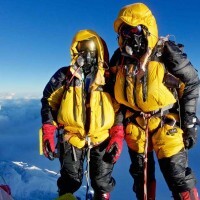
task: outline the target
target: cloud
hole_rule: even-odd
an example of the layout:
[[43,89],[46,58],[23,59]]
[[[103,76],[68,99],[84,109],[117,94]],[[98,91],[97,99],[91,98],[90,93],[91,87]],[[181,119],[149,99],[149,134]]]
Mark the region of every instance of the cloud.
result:
[[[25,126],[28,124],[24,122],[28,122],[29,126],[30,124],[30,123],[40,119],[40,109],[41,105],[39,100],[23,99],[11,99],[13,100],[8,99],[10,100],[5,100],[1,101],[0,106],[1,104],[0,117],[0,121],[1,125],[0,129],[2,132],[2,128],[5,132],[8,128],[15,126],[15,129],[18,129],[21,125]],[[10,123],[8,127],[7,124],[4,124],[5,121]]]
[[31,99],[29,100],[34,99],[40,99],[41,97],[41,93],[19,93],[9,92],[11,93],[7,92],[0,92],[0,101],[5,100],[19,99],[23,99],[23,100],[27,99],[27,100]]
[[[11,100],[5,100],[1,101],[0,120],[0,159],[5,160],[19,160],[33,164],[36,162],[40,166],[50,165],[45,158],[39,155],[39,141],[38,132],[41,125],[40,111],[41,105],[39,100],[35,99],[13,99]],[[56,169],[55,167],[57,163],[53,163],[52,168],[59,170],[59,164]]]
[[0,99],[13,99],[15,95],[15,93],[0,93]]

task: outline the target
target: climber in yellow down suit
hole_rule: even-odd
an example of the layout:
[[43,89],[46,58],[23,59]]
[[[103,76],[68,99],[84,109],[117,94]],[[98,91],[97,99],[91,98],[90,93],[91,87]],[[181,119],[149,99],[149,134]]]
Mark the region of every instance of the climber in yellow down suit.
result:
[[[168,186],[175,200],[198,200],[198,193],[196,187],[196,179],[190,167],[188,167],[187,149],[189,149],[195,144],[197,137],[197,124],[196,109],[199,92],[199,82],[198,73],[192,65],[183,51],[183,45],[177,44],[169,39],[169,37],[158,37],[158,33],[156,21],[152,13],[148,7],[142,3],[136,3],[123,7],[120,11],[117,18],[114,23],[114,29],[118,36],[118,41],[119,47],[114,53],[110,61],[110,71],[111,75],[110,84],[111,89],[116,100],[115,106],[118,110],[115,121],[115,125],[119,124],[124,125],[125,131],[125,139],[127,143],[131,160],[130,173],[134,180],[133,189],[138,200],[148,199],[155,200],[156,187],[155,170],[155,165],[153,151],[154,150],[158,159],[159,165]],[[145,163],[147,159],[147,183],[145,183],[144,174]],[[146,184],[147,191],[146,198],[144,184]]]

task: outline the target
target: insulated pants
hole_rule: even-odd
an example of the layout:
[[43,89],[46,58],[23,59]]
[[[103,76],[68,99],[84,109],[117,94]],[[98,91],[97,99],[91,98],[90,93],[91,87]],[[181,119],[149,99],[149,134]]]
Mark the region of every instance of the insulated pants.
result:
[[[173,156],[168,158],[158,159],[158,164],[159,162],[160,169],[169,188],[170,189],[175,200],[198,200],[198,193],[195,187],[196,181],[194,174],[192,172],[191,168],[188,167],[187,158],[187,152],[183,148],[180,152]],[[144,155],[140,153],[135,152],[129,148],[129,153],[131,161],[130,169],[129,171],[134,180],[133,190],[136,194],[137,200],[143,200],[144,194]],[[155,164],[154,159],[153,152],[148,152],[147,179],[147,194],[148,200],[155,200],[156,185],[155,174]],[[185,194],[185,197],[181,196]]]
[[198,195],[198,193],[195,187],[196,183],[196,180],[191,168],[188,167],[188,160],[187,155],[188,157],[187,151],[183,148],[180,152],[175,155],[170,157],[171,158],[166,158],[160,159],[158,160],[161,171],[169,188],[170,189],[175,200],[199,200]]
[[[144,155],[133,151],[129,148],[129,153],[131,161],[131,163],[129,171],[134,180],[133,189],[133,190],[136,194],[137,199],[139,200],[143,200],[144,196]],[[155,180],[155,164],[153,154],[153,152],[148,152],[147,159],[148,157],[147,168],[147,178],[148,176],[147,183],[147,192],[148,192],[147,196],[149,200],[155,200],[156,178]]]
[[[148,142],[147,179],[147,192],[148,200],[155,200],[155,164],[153,154],[153,149],[157,157],[160,169],[171,192],[175,200],[198,200],[198,195],[197,191],[195,187],[196,183],[195,177],[188,165],[187,151],[185,150],[182,137],[183,131],[177,126],[173,122],[173,115],[169,115],[166,121],[162,121],[162,127],[160,118],[150,118],[149,123]],[[131,161],[130,169],[130,173],[134,180],[133,190],[136,194],[137,200],[143,200],[144,194],[144,158],[145,134],[145,127],[141,125],[145,124],[142,118],[136,120],[127,124],[126,130],[126,134],[125,138],[129,148],[129,153]]]
[[[75,156],[72,147],[72,145],[68,143],[63,143],[60,148],[60,158],[59,158],[61,166],[60,174],[61,174],[57,182],[59,192],[59,196],[60,196],[66,193],[73,193],[77,191],[81,187],[83,179],[84,165],[84,161],[86,158],[86,148],[79,149],[74,146],[75,152]],[[115,185],[115,181],[111,174],[113,170],[114,165],[103,161],[103,157],[105,153],[105,150],[108,144],[108,140],[95,147],[90,150],[90,172],[91,185],[95,193],[99,194],[108,193],[112,191]],[[76,161],[75,159],[76,155]]]

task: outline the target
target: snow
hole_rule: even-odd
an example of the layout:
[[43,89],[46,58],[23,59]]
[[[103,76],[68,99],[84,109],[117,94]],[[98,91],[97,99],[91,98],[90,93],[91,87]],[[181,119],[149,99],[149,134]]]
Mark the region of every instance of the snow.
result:
[[[0,111],[0,175],[3,176],[7,184],[11,187],[12,195],[15,200],[52,200],[57,197],[57,179],[59,176],[60,165],[58,159],[50,161],[43,156],[39,156],[39,146],[38,131],[41,125],[40,110],[41,105],[39,99],[0,99],[1,110]],[[135,195],[132,191],[132,187],[133,181],[129,173],[129,169],[130,161],[126,145],[124,145],[123,153],[114,168],[113,175],[116,181],[116,186],[114,190],[111,194],[111,200],[131,200],[135,199]],[[199,169],[200,163],[200,159],[198,159],[200,146],[199,140],[197,144],[193,149],[189,151],[189,162],[197,178],[197,187],[200,192],[200,174]],[[157,196],[157,199],[167,200],[171,199],[171,195],[160,171],[156,161]],[[80,200],[84,200],[85,198],[86,184],[85,179],[81,188],[76,193]]]
[[56,195],[56,179],[57,179],[56,175],[52,175],[52,174],[45,171],[34,166],[30,166],[26,163],[20,162],[10,162],[2,161],[0,164],[1,168],[0,173],[4,178],[11,189],[12,195],[15,200],[21,200],[52,199],[57,196]]
[[[7,161],[1,161],[0,163],[1,169],[0,167],[0,172],[1,176],[5,179],[7,185],[9,185],[11,189],[12,197],[16,200],[43,200],[53,199],[57,197],[58,196],[56,183],[59,176],[60,175],[52,171],[44,169],[44,170],[32,165],[29,165],[26,163],[14,161],[11,162]],[[86,186],[82,186],[79,191],[75,195],[80,198],[84,196],[86,190]],[[4,184],[6,183],[2,180],[0,184]]]

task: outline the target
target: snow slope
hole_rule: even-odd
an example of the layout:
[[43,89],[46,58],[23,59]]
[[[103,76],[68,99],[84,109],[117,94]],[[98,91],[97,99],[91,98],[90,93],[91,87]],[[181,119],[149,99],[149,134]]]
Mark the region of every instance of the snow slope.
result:
[[35,166],[30,166],[26,163],[20,162],[9,162],[3,161],[1,162],[0,163],[0,173],[4,178],[5,179],[7,184],[10,186],[12,195],[15,200],[35,200],[44,199],[46,200],[55,198],[57,194],[56,190],[57,188],[56,184],[57,176],[58,176],[55,172],[47,170],[43,170]]
[[[55,172],[47,169],[42,169],[32,165],[28,165],[27,163],[19,162],[15,162],[1,161],[0,164],[0,175],[5,179],[6,183],[10,186],[11,190],[12,197],[16,200],[51,200],[57,197],[58,196],[56,183],[59,175]],[[79,191],[75,194],[80,199],[84,199],[80,197],[84,197],[85,193],[85,186],[82,186]],[[0,179],[1,180],[0,184],[5,184],[3,180]]]

